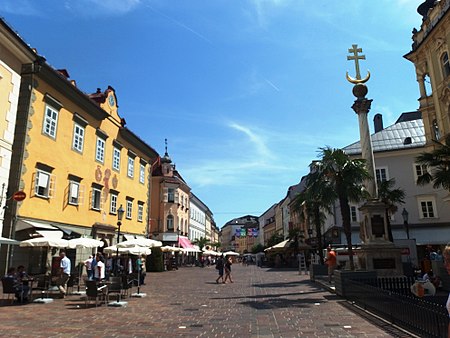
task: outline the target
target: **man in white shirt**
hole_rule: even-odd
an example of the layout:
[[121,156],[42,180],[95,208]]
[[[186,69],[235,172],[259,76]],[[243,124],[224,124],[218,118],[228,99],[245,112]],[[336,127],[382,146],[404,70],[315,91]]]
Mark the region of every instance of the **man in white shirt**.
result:
[[101,253],[98,252],[96,255],[96,259],[97,263],[95,267],[94,274],[94,279],[98,281],[105,279],[105,268],[104,259]]
[[61,257],[60,266],[60,278],[58,282],[58,287],[63,297],[66,295],[67,287],[67,281],[68,281],[70,277],[71,267],[71,262],[69,258],[66,255],[65,251],[60,251],[60,259]]
[[93,278],[93,274],[92,265],[93,257],[91,254],[88,259],[84,261],[84,265],[86,268],[88,280],[92,280]]

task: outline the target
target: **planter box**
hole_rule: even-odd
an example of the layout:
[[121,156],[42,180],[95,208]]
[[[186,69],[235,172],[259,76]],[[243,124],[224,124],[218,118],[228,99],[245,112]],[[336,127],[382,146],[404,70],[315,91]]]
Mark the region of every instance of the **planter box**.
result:
[[357,271],[339,270],[335,270],[334,275],[335,288],[336,294],[342,297],[346,297],[346,280],[353,279],[368,279],[377,278],[377,271]]
[[326,265],[315,264],[311,264],[310,267],[310,278],[313,282],[315,280],[315,276],[327,276],[328,274],[328,266]]

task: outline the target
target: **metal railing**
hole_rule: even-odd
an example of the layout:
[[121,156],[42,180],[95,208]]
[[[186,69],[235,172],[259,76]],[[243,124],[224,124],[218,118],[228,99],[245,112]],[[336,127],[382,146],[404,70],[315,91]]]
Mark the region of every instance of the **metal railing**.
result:
[[447,337],[448,324],[449,320],[447,311],[444,305],[428,301],[427,299],[416,297],[412,295],[407,286],[410,281],[402,277],[397,280],[392,280],[388,281],[384,278],[379,278],[371,280],[346,280],[345,293],[345,297],[359,306],[398,326],[416,334],[422,337],[437,337],[435,338]]

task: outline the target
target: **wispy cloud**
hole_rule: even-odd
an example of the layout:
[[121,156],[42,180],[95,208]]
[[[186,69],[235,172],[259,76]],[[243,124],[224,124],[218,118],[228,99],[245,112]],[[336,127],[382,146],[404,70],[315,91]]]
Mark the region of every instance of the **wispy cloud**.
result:
[[168,20],[178,26],[188,31],[210,44],[212,44],[212,41],[211,41],[206,37],[187,25],[160,11],[155,9],[154,7],[148,5],[147,7],[154,12]]
[[251,3],[253,7],[255,17],[257,22],[260,27],[265,28],[270,24],[270,20],[271,16],[275,14],[275,9],[285,8],[289,6],[292,2],[292,0],[252,0]]
[[256,151],[257,154],[261,160],[271,159],[274,157],[273,155],[267,146],[265,141],[261,135],[261,133],[256,133],[249,128],[233,122],[229,124],[231,128],[241,132],[246,135]]

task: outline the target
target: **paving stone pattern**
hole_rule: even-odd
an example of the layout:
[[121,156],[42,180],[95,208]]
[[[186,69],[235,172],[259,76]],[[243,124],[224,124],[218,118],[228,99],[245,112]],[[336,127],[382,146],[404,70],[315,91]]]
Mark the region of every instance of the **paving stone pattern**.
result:
[[147,274],[146,285],[142,286],[140,291],[148,295],[144,298],[127,298],[128,306],[123,308],[108,307],[104,305],[97,307],[93,304],[85,308],[85,302],[78,296],[72,295],[49,304],[35,304],[0,306],[0,326],[2,335],[10,337],[260,337],[409,337],[380,321],[375,321],[369,316],[354,311],[348,303],[309,280],[309,275],[299,275],[297,271],[289,270],[278,270],[233,264],[233,283],[216,284],[215,280],[217,272],[213,267],[183,267],[176,271]]

